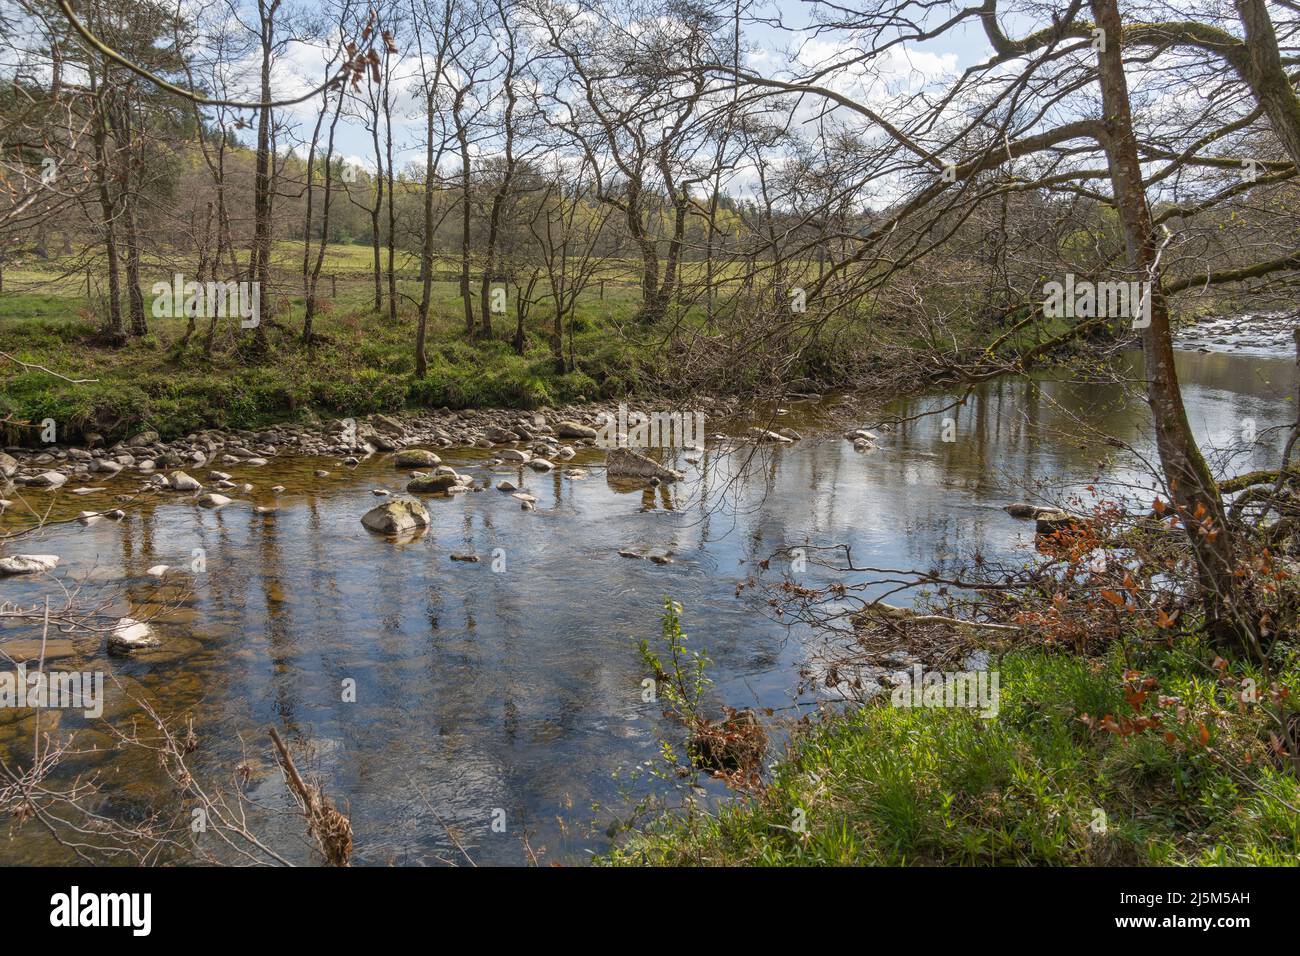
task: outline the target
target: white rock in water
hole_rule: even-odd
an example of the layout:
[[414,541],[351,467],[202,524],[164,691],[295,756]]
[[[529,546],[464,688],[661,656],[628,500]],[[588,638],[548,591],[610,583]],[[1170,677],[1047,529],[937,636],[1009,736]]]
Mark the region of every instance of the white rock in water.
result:
[[83,511],[76,516],[76,520],[83,525],[90,525],[99,520],[102,516],[100,512],[88,511]]
[[110,648],[126,651],[142,648],[158,646],[160,642],[146,623],[130,618],[123,618],[109,635],[108,642]]
[[263,466],[268,464],[268,459],[260,457],[252,457],[245,460],[244,464],[251,466]]
[[206,493],[196,500],[200,506],[211,508],[218,508],[230,503],[232,499],[222,495],[214,493]]
[[519,486],[507,479],[502,479],[496,486],[497,490],[504,492],[515,492],[519,490]]
[[147,569],[146,573],[152,577],[161,578],[165,576],[170,569],[170,565],[160,564],[151,567]]
[[172,474],[170,480],[170,487],[175,490],[182,491],[196,491],[200,490],[202,486],[198,481],[182,471],[177,471]]
[[28,486],[57,488],[63,485],[68,480],[66,476],[56,471],[48,471],[27,480]]
[[105,491],[106,489],[102,487],[83,487],[72,490],[71,494],[79,496],[89,494]]
[[0,574],[11,575],[49,572],[58,565],[60,558],[55,555],[30,555],[18,554],[0,559]]
[[499,452],[498,457],[504,461],[523,462],[527,462],[531,457],[530,453],[515,449],[505,449]]
[[550,471],[555,467],[552,462],[544,458],[539,457],[533,459],[528,462],[528,466],[534,470],[539,472]]

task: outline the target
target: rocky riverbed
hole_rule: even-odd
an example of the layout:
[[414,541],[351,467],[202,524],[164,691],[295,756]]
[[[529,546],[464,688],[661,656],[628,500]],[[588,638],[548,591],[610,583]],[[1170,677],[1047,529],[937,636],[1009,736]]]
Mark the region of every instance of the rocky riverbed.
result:
[[1245,313],[1207,318],[1179,330],[1175,336],[1175,348],[1203,352],[1232,352],[1241,354],[1280,357],[1293,355],[1295,351],[1294,331],[1298,325],[1295,311],[1282,310],[1269,312]]
[[[317,425],[285,423],[258,430],[211,429],[164,442],[156,431],[145,431],[108,447],[93,433],[84,446],[47,445],[35,448],[8,446],[0,456],[0,477],[8,484],[53,489],[69,484],[84,486],[70,490],[75,494],[92,493],[97,482],[119,476],[136,476],[144,483],[141,490],[156,489],[196,492],[211,487],[220,492],[240,488],[222,468],[263,466],[278,456],[337,457],[342,467],[354,465],[363,457],[380,452],[422,449],[426,457],[402,462],[403,466],[435,468],[440,464],[433,450],[460,448],[501,449],[501,460],[528,461],[535,470],[573,458],[578,448],[595,446],[602,414],[617,415],[617,410],[604,403],[529,411],[503,409],[453,411],[449,409],[398,415],[377,414],[358,419],[341,419]],[[702,411],[712,422],[732,416],[738,407],[735,400],[705,398],[693,401],[691,412]],[[631,405],[629,412],[666,410]]]

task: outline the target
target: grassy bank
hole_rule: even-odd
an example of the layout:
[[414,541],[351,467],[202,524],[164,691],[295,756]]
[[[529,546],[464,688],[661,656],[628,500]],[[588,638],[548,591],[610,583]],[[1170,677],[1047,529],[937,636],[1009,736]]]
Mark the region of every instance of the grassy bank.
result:
[[[575,370],[563,371],[554,360],[545,320],[532,321],[523,356],[511,347],[514,315],[498,317],[493,340],[467,341],[455,283],[435,282],[425,377],[415,377],[414,334],[419,284],[411,279],[399,283],[400,310],[397,325],[372,309],[372,286],[362,273],[352,271],[321,286],[326,295],[315,322],[317,341],[310,349],[299,340],[304,304],[301,295],[276,296],[276,315],[263,319],[269,348],[260,354],[249,347],[252,336],[230,320],[221,324],[210,356],[204,348],[205,320],[187,340],[185,319],[149,317],[150,334],[118,347],[106,345],[100,330],[100,304],[86,298],[84,284],[25,275],[28,291],[16,292],[12,275],[0,303],[1,348],[23,362],[44,367],[70,379],[94,379],[76,384],[0,361],[0,416],[33,423],[51,417],[71,440],[96,431],[111,440],[151,428],[167,439],[207,427],[256,427],[278,421],[357,415],[422,407],[530,407],[624,395],[655,376],[654,356],[638,333],[623,332],[637,307],[630,290],[613,284],[581,305],[574,322]],[[9,424],[6,442],[32,443],[32,429]],[[342,253],[332,265],[348,269],[352,261]]]
[[[495,316],[492,338],[467,339],[458,285],[440,267],[434,284],[427,347],[428,373],[415,376],[414,340],[420,285],[413,274],[398,280],[399,320],[373,308],[373,284],[367,271],[369,248],[332,246],[325,266],[311,348],[299,340],[305,304],[291,266],[301,249],[284,242],[277,247],[280,287],[271,297],[275,313],[262,319],[268,347],[260,352],[234,319],[221,321],[210,355],[205,347],[206,319],[188,336],[186,319],[153,317],[150,296],[145,295],[150,334],[119,346],[107,344],[101,331],[106,308],[98,278],[70,272],[72,265],[52,260],[40,267],[9,268],[0,302],[0,349],[17,359],[81,382],[75,383],[0,360],[0,419],[6,419],[4,443],[34,444],[36,431],[30,424],[53,418],[66,441],[97,432],[111,441],[149,428],[170,439],[206,427],[254,428],[274,422],[428,408],[508,407],[525,409],[576,401],[605,400],[635,394],[660,394],[684,387],[683,362],[672,340],[700,331],[704,319],[696,308],[661,328],[644,326],[636,319],[641,300],[634,278],[614,262],[579,300],[564,352],[574,360],[566,371],[555,361],[548,301],[541,298],[529,314],[524,352],[517,355],[512,343],[516,320],[513,299],[506,315]],[[844,348],[812,350],[789,370],[794,379],[831,381],[842,372]],[[167,267],[158,264],[144,271],[143,285],[171,278]],[[756,386],[736,369],[736,388]]]
[[[988,721],[967,710],[893,707],[887,695],[799,732],[759,796],[731,801],[714,814],[665,813],[631,834],[605,861],[617,865],[1001,865],[1297,865],[1300,853],[1300,785],[1270,744],[1268,721],[1260,706],[1236,699],[1247,671],[1216,666],[1213,652],[1189,644],[1176,650],[1161,648],[1127,663],[1118,647],[1097,659],[1034,650],[1008,654],[1000,665],[1000,711]],[[1295,688],[1299,673],[1294,648],[1279,683]],[[1120,730],[1089,727],[1084,715],[1100,720],[1109,714]],[[1164,715],[1158,726],[1130,729],[1158,711]]]

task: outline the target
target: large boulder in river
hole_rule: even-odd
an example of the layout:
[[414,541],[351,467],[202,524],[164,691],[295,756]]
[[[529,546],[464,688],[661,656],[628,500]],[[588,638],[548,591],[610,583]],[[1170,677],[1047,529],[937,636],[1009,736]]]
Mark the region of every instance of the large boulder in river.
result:
[[38,487],[57,488],[62,486],[68,480],[66,476],[59,472],[51,470],[37,475],[27,480],[28,486]]
[[563,438],[581,438],[594,439],[598,436],[596,429],[581,424],[570,420],[566,420],[558,423],[556,427],[556,433]]
[[19,554],[0,558],[0,575],[11,575],[49,572],[58,565],[60,558],[55,555],[31,555]]
[[410,468],[423,467],[433,467],[441,464],[441,458],[430,450],[416,448],[399,450],[394,460],[396,467]]
[[608,452],[606,465],[608,478],[625,478],[643,480],[658,479],[665,482],[678,481],[684,476],[680,473],[665,467],[645,456],[626,448],[614,448]]
[[182,471],[176,471],[171,475],[169,483],[171,488],[178,491],[197,491],[201,489],[202,485],[195,479]]
[[368,511],[361,520],[366,528],[377,533],[398,534],[426,527],[430,524],[430,518],[427,510],[420,502],[409,499],[393,499]]

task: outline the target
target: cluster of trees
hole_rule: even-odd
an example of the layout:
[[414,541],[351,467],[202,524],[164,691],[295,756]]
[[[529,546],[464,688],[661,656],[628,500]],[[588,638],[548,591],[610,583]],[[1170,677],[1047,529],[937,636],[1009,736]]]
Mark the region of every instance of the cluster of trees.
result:
[[[312,342],[326,243],[357,215],[373,250],[373,307],[395,323],[412,318],[417,373],[423,374],[434,268],[447,257],[455,264],[466,336],[499,336],[490,293],[496,282],[514,287],[515,343],[522,350],[530,306],[550,309],[556,359],[565,363],[563,327],[584,289],[608,262],[626,264],[640,293],[642,323],[688,325],[717,364],[765,355],[774,370],[830,330],[867,332],[863,320],[909,321],[928,339],[927,362],[966,383],[1032,367],[1071,343],[1120,331],[1113,316],[1083,316],[1063,325],[1042,315],[1043,284],[1065,274],[1150,283],[1151,322],[1140,331],[1163,473],[1174,510],[1190,538],[1212,631],[1259,644],[1221,496],[1192,437],[1180,399],[1171,343],[1171,309],[1215,288],[1287,293],[1300,259],[1293,182],[1300,159],[1300,102],[1294,87],[1300,7],[1286,0],[1117,0],[812,3],[791,14],[748,0],[333,0],[309,7],[282,0],[230,0],[192,11],[151,0],[2,0],[3,31],[11,39],[2,100],[6,197],[0,215],[6,257],[22,253],[50,222],[82,222],[109,281],[105,326],[118,339],[146,330],[139,278],[144,249],[161,237],[197,278],[239,276],[272,290],[271,242],[301,241],[302,340]],[[368,173],[352,173],[342,145],[347,130],[365,131]],[[397,280],[406,261],[417,262],[421,294],[404,310]],[[949,333],[956,319],[987,331],[974,349]],[[942,52],[971,47],[985,52],[962,64]]]

